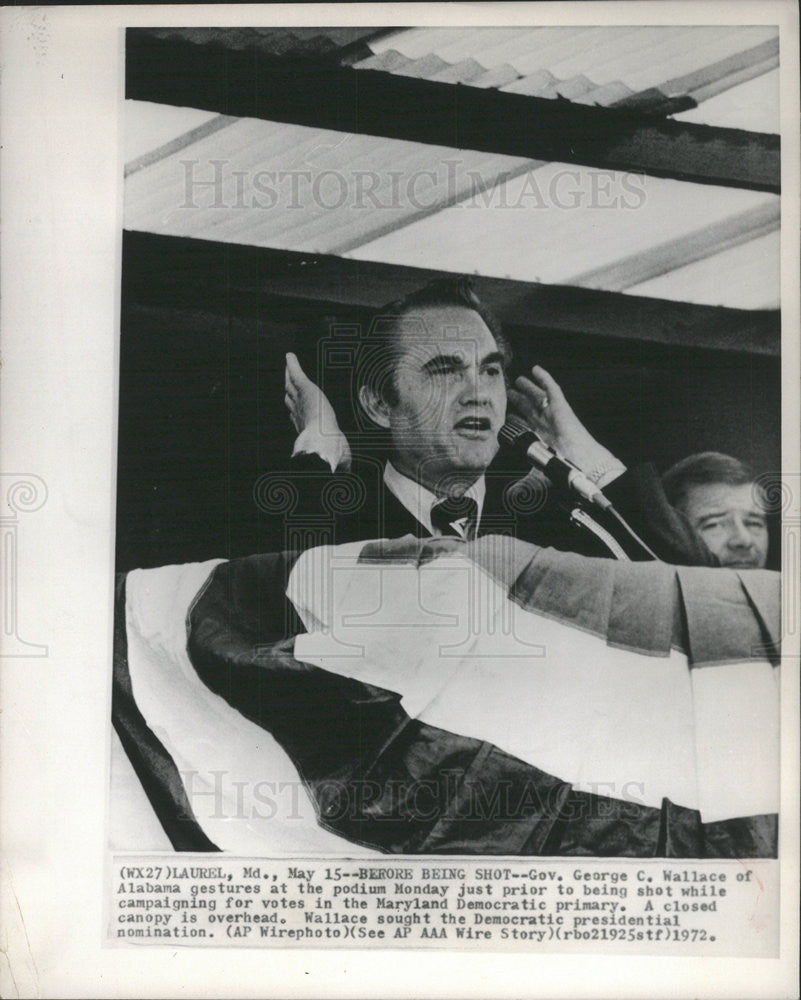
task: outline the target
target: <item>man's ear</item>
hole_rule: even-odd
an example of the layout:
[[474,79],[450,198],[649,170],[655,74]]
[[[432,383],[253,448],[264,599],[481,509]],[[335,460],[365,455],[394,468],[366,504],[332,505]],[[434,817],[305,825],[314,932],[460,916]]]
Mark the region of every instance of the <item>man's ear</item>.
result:
[[361,405],[365,412],[372,421],[382,428],[389,429],[390,425],[389,413],[389,409],[385,401],[369,386],[361,386],[359,389],[359,400]]

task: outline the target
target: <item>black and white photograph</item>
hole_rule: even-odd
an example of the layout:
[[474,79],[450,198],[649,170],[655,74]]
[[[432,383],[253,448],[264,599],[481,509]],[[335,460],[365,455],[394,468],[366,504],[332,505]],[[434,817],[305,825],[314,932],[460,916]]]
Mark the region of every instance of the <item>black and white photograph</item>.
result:
[[[781,2],[711,5],[698,0],[651,17],[641,4],[607,4],[433,5],[347,4],[267,10],[176,6],[119,15],[108,65],[116,68],[114,172],[84,172],[106,211],[115,280],[104,284],[106,361],[81,337],[81,303],[101,287],[70,267],[90,250],[93,215],[58,203],[71,225],[60,235],[53,294],[44,299],[45,386],[62,374],[69,402],[45,401],[62,439],[57,476],[34,448],[4,463],[4,643],[14,682],[69,724],[45,677],[61,646],[26,596],[32,557],[49,558],[35,526],[57,516],[76,533],[73,559],[53,555],[64,596],[91,586],[108,612],[106,641],[86,652],[94,688],[77,679],[74,706],[96,697],[94,750],[57,749],[63,763],[95,760],[100,798],[90,846],[102,886],[89,939],[133,969],[140,956],[246,957],[348,953],[441,960],[472,950],[513,960],[599,956],[791,962],[784,916],[797,888],[796,763],[786,762],[797,731],[799,529],[797,437],[798,290],[787,211],[797,220],[797,149],[788,170],[786,55],[796,14]],[[658,984],[625,979],[624,961],[609,980],[582,979],[572,996],[657,995]],[[108,465],[95,481],[84,472],[92,394]],[[53,62],[47,15],[27,15],[31,65]],[[13,204],[4,172],[4,205],[39,237],[47,210]],[[5,316],[23,316],[27,277],[11,288]],[[79,130],[85,116],[65,101],[58,128]],[[687,996],[735,996],[679,977]],[[323,983],[286,979],[297,995],[324,995]],[[167,981],[148,980],[143,996],[169,996]],[[490,995],[477,979],[449,995]],[[4,839],[25,856],[16,818]],[[50,976],[74,996],[87,982]],[[59,488],[71,465],[81,492]],[[742,977],[743,996],[768,996]]]
[[778,34],[776,27],[599,27],[130,29],[126,35],[126,123],[116,552],[120,582],[114,728],[152,808],[139,843],[127,815],[121,848],[376,854],[768,858],[777,857],[780,456]]

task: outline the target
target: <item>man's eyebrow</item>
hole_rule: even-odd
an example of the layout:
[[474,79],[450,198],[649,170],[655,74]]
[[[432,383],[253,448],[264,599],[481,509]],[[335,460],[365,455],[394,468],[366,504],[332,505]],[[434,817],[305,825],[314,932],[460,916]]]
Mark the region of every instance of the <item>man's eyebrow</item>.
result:
[[499,364],[503,365],[504,361],[504,356],[502,352],[498,351],[494,351],[485,356],[481,361],[481,365],[484,366],[491,364]]
[[[422,367],[424,371],[432,371],[442,367],[462,367],[465,363],[465,359],[464,354],[437,354],[426,362]],[[483,367],[492,364],[503,364],[504,357],[501,351],[493,351],[481,359],[480,364]]]
[[459,366],[464,364],[464,356],[457,354],[448,355],[442,354],[437,354],[428,360],[422,367],[424,371],[431,371],[441,367],[452,366]]
[[[727,509],[710,511],[698,516],[697,520],[700,524],[707,520],[727,516],[733,512]],[[752,517],[758,517],[766,520],[767,517],[764,512],[761,512],[755,509],[750,509],[742,512],[747,516]]]

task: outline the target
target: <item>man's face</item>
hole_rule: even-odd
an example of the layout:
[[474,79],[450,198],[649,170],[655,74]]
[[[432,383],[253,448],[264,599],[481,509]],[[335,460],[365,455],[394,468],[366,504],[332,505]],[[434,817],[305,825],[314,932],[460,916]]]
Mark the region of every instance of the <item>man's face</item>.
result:
[[695,533],[719,559],[722,566],[734,568],[764,568],[767,559],[768,537],[766,518],[753,483],[737,485],[719,483],[690,486],[683,509]]
[[387,403],[387,423],[393,440],[393,461],[401,472],[434,490],[443,490],[443,480],[467,485],[484,473],[498,450],[497,434],[505,418],[506,392],[502,356],[491,332],[478,314],[466,307],[427,307],[404,319],[399,338],[400,355],[394,373],[395,398]]

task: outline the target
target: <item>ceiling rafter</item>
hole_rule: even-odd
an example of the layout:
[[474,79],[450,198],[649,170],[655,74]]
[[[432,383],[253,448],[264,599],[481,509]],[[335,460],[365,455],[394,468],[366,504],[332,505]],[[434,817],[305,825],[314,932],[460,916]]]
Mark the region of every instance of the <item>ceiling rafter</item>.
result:
[[[197,296],[197,305],[191,298],[182,300],[182,307],[209,309],[218,299],[221,307],[259,314],[271,297],[325,302],[338,307],[377,308],[450,273],[437,270],[354,260],[328,255],[300,253],[133,232],[124,233],[123,293],[143,304],[175,306],[174,273],[201,273],[210,277],[201,287],[187,289],[187,294]],[[780,318],[777,310],[750,310],[694,304],[583,288],[474,276],[476,290],[502,323],[529,329],[623,339],[778,357],[780,340]],[[166,254],[175,265],[172,273],[152,270],[147,261],[163,259]]]
[[634,110],[580,105],[564,99],[548,99],[336,65],[308,59],[283,59],[252,51],[234,51],[149,35],[147,29],[128,29],[126,59],[126,97],[149,101],[198,107],[227,115],[252,117],[433,144],[495,152],[535,160],[553,160],[691,181],[779,193],[780,187],[780,147],[779,136],[665,120]]

